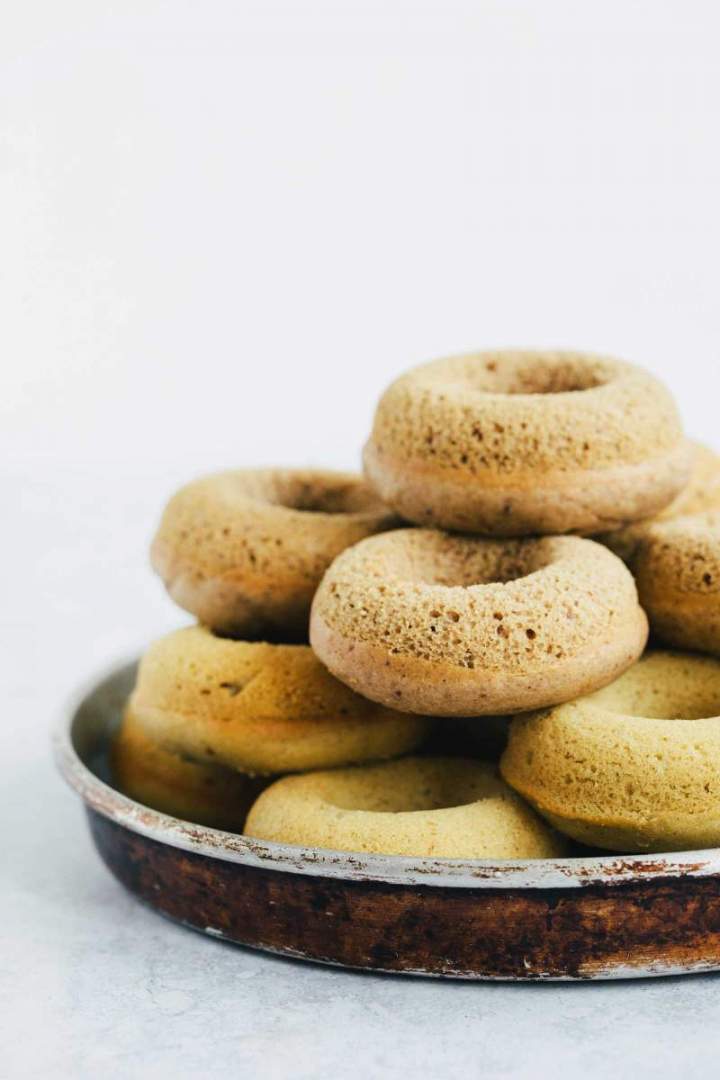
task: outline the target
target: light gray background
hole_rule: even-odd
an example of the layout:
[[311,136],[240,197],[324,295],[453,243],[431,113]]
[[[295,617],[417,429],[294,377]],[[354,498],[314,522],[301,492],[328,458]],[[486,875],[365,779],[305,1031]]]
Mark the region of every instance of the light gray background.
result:
[[3,631],[2,809],[0,1011],[3,1075],[37,1077],[354,1076],[702,1076],[716,1071],[720,1006],[715,978],[579,987],[461,985],[354,975],[253,955],[183,931],[141,909],[118,889],[92,854],[77,803],[55,777],[48,756],[48,728],[63,699],[87,674],[184,621],[147,570],[145,550],[163,501],[176,484],[206,469],[260,463],[355,466],[377,394],[395,373],[423,359],[471,347],[513,344],[577,347],[616,353],[651,367],[672,385],[692,433],[713,443],[717,424],[719,192],[717,6],[709,1],[576,3],[570,0],[319,2],[27,1],[0,9],[0,450],[4,476],[0,615]]

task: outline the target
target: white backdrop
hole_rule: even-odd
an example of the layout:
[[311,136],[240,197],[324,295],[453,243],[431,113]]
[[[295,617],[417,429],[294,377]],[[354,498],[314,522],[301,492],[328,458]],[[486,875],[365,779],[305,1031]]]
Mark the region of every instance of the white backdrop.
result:
[[[720,10],[713,0],[313,0],[8,0],[0,9],[0,450],[5,480],[0,620],[5,697],[0,739],[5,772],[2,922],[13,926],[2,1016],[16,1036],[17,1075],[182,1077],[182,1060],[223,1072],[262,1053],[267,1076],[307,1076],[288,1022],[304,1032],[309,1016],[277,1014],[272,971],[281,970],[288,1001],[303,1001],[291,969],[223,954],[227,980],[201,973],[221,959],[137,909],[110,882],[81,838],[78,808],[50,774],[46,728],[62,697],[81,677],[187,619],[171,605],[147,568],[147,545],[162,503],[177,483],[208,469],[266,463],[356,466],[377,395],[397,372],[426,358],[487,345],[561,346],[611,352],[649,366],[675,390],[693,435],[715,440],[720,330],[717,265],[720,248]],[[640,1020],[619,989],[603,995],[603,1050],[595,1050],[598,1011],[573,996],[522,997],[527,1039],[497,1034],[508,1015],[475,987],[451,1017],[439,990],[381,991],[318,975],[308,998],[310,1012],[335,1016],[339,1028],[314,1029],[315,1046],[337,1079],[378,1065],[392,1021],[417,1038],[417,1014],[427,1036],[409,1060],[417,1076],[439,1047],[445,1075],[482,1059],[509,1068],[498,1047],[507,1046],[516,1067],[595,1076],[604,1063],[618,1077],[642,1041],[634,1075],[702,1075],[714,1067],[720,1009],[697,981],[688,986],[683,1022],[695,1021],[689,1040],[674,1029],[676,995],[648,989]],[[239,1044],[235,980],[242,965],[268,982]],[[686,1073],[686,1042],[694,1047],[699,1072]],[[578,1033],[569,1048],[555,1016]],[[356,1032],[350,1055],[341,1035]]]
[[253,462],[355,464],[376,395],[395,373],[425,358],[483,345],[558,345],[614,352],[652,367],[672,384],[695,433],[713,436],[716,406],[707,384],[720,356],[720,307],[718,303],[720,12],[712,0],[609,0],[591,5],[568,0],[315,0],[198,0],[46,1],[7,5],[0,43],[5,136],[2,154],[2,362],[10,379],[2,394],[3,426],[21,462],[64,462],[114,475],[134,469],[175,473]]
[[[122,0],[27,1],[5,9],[0,71],[5,137],[2,146],[0,348],[3,457],[20,480],[23,503],[22,554],[31,558],[34,591],[53,590],[115,650],[179,619],[146,571],[146,547],[162,503],[174,486],[207,469],[265,463],[357,466],[377,395],[395,374],[420,360],[469,348],[507,344],[574,347],[615,353],[649,366],[672,385],[694,435],[714,440],[720,336],[717,272],[720,247],[720,65],[717,61],[720,9],[710,0],[612,0],[588,5],[566,0],[304,0]],[[85,597],[93,573],[102,579],[90,608]],[[72,574],[80,541],[89,545],[76,579]],[[131,611],[118,623],[118,605]]]

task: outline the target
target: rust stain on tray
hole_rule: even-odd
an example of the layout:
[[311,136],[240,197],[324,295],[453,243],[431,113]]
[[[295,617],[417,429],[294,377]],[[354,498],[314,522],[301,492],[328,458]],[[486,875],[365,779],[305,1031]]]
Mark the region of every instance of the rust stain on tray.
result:
[[667,876],[678,877],[700,873],[708,864],[702,861],[679,863],[675,860],[671,863],[665,858],[659,856],[651,860],[643,861],[635,857],[631,860],[619,858],[603,864],[601,876],[595,868],[583,866],[579,859],[577,865],[569,866],[563,863],[555,863],[558,872],[574,877],[585,877],[589,880],[602,880],[607,881],[614,878],[622,878],[627,881],[640,880],[651,875],[660,877]]

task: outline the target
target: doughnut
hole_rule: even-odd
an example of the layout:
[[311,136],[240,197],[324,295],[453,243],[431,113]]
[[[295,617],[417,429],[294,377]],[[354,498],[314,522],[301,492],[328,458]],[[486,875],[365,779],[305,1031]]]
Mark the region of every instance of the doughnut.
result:
[[457,356],[421,365],[398,378],[381,397],[364,455],[365,472],[381,498],[404,518],[419,524],[497,536],[603,532],[659,512],[686,485],[691,457],[672,396],[658,380],[635,366],[619,360],[570,352],[498,351]]
[[426,718],[398,714],[359,697],[328,673],[307,646],[246,642],[222,638],[199,626],[175,631],[154,643],[143,657],[129,707],[150,737],[161,745],[197,761],[222,765],[250,774],[270,774],[337,766],[400,755],[419,746],[430,726]]
[[691,453],[691,472],[688,484],[665,510],[656,516],[656,520],[669,519],[688,514],[720,509],[720,457],[715,451],[701,443],[692,441],[690,445]]
[[211,628],[246,637],[281,636],[307,639],[307,622],[312,596],[326,567],[346,546],[395,524],[395,520],[358,475],[305,469],[259,469],[226,472],[199,479],[178,491],[166,507],[151,549],[151,562],[175,601]]
[[501,760],[501,771],[506,781],[535,807],[551,824],[569,836],[586,844],[623,852],[670,851],[720,845],[720,701],[720,661],[687,653],[649,652],[613,684],[581,700],[512,720],[508,746]]
[[720,510],[709,513],[685,516],[669,521],[655,523],[636,546],[630,565],[635,574],[638,591],[642,605],[647,613],[653,635],[660,641],[682,648],[720,655]]
[[701,443],[691,442],[692,465],[690,479],[687,485],[673,501],[660,513],[651,518],[596,537],[627,562],[631,562],[638,548],[656,524],[692,514],[720,510],[720,456]]
[[194,762],[176,752],[163,747],[150,737],[131,710],[126,710],[121,726],[112,746],[111,767],[113,778],[119,789],[131,798],[151,808],[187,821],[229,831],[241,832],[249,809],[266,782],[218,765]]
[[312,606],[310,636],[314,651],[334,675],[367,698],[400,710],[436,716],[475,716],[512,713],[565,701],[609,683],[642,654],[647,635],[647,619],[639,606],[633,577],[618,557],[597,542],[572,536],[511,540],[495,540],[453,535],[428,529],[402,529],[367,539],[342,553],[327,570]]
[[263,840],[348,851],[403,855],[460,858],[543,858],[564,855],[566,845],[498,778],[496,766],[470,759],[411,757],[383,764],[309,773],[280,779],[265,789],[251,809],[245,827],[246,835]]
[[659,641],[682,648],[720,654],[720,457],[697,442],[693,447],[693,470],[689,484],[667,509],[652,519],[632,525],[598,538],[625,560],[635,576],[641,604],[647,613],[653,634]]

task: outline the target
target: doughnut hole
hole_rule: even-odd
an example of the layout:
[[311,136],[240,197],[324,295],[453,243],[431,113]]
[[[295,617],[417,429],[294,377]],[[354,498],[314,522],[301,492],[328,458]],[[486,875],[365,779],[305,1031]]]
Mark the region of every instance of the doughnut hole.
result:
[[266,504],[309,513],[328,514],[354,514],[382,510],[382,504],[370,487],[344,475],[312,470],[278,470],[274,472],[260,470],[253,476],[249,471],[244,474],[227,474],[224,493],[231,500],[236,492],[242,498],[252,495]]
[[[552,557],[549,551],[538,545],[529,545],[522,541],[509,542],[489,541],[479,546],[474,538],[453,537],[448,543],[440,533],[432,535],[423,543],[419,543],[417,534],[395,532],[394,537],[398,543],[388,547],[388,553],[382,566],[378,566],[377,573],[385,573],[399,581],[422,586],[439,586],[447,588],[466,588],[477,585],[504,584],[521,579],[550,564]],[[455,622],[459,620],[458,612],[447,614]]]
[[605,359],[564,352],[517,352],[503,351],[496,353],[471,354],[450,359],[444,372],[428,370],[426,379],[428,387],[439,385],[444,382],[470,391],[486,394],[535,395],[577,393],[605,385],[617,376],[615,365]]
[[611,684],[585,698],[586,702],[614,713],[620,713],[648,719],[671,720],[696,720],[720,716],[720,666],[713,660],[691,655],[657,652],[650,653]]
[[343,770],[341,774],[325,773],[318,779],[316,790],[323,800],[337,809],[378,813],[404,813],[448,809],[473,803],[483,799],[508,796],[506,785],[489,769],[481,770],[475,761],[456,759],[449,763],[447,759],[414,759],[407,767],[395,762],[392,771],[392,785],[384,783],[384,767]]

